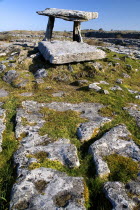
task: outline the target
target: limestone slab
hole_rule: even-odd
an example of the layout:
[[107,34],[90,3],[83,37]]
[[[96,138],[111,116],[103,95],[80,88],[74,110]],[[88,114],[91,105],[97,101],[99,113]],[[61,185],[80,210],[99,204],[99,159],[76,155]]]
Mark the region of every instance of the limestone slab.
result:
[[91,19],[95,19],[98,18],[98,13],[96,12],[88,12],[84,11],[70,10],[63,9],[51,8],[47,8],[43,11],[38,11],[37,13],[40,15],[49,16],[57,18],[59,18],[69,21],[87,21]]
[[81,43],[68,41],[54,41],[50,42],[46,41],[41,41],[43,42],[39,42],[38,46],[39,50],[45,59],[46,60],[53,64],[60,64],[76,62],[87,61],[92,60],[101,59],[105,58],[106,55],[104,51],[101,50],[96,48],[95,46],[91,46],[85,43]]

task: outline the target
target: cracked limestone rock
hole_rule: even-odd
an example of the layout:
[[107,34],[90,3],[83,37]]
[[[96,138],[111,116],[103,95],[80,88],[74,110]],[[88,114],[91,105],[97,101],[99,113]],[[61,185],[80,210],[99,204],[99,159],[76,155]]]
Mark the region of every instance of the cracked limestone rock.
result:
[[4,103],[0,102],[0,152],[2,151],[2,147],[1,146],[2,146],[3,134],[4,131],[6,127],[5,124],[6,115],[6,111],[5,110],[1,108],[3,104]]
[[69,168],[78,167],[80,165],[77,153],[77,149],[74,145],[70,143],[70,140],[66,139],[53,140],[48,137],[48,135],[42,136],[41,136],[36,132],[29,132],[27,137],[23,138],[21,142],[21,145],[14,155],[14,161],[15,163],[18,167],[18,175],[20,175],[26,173],[29,165],[33,163],[39,162],[37,158],[36,157],[37,154],[42,154],[46,156],[46,160],[48,159],[54,161],[58,161],[62,164],[68,166]]
[[133,210],[136,205],[133,200],[129,198],[125,190],[125,185],[123,183],[119,182],[106,182],[104,185],[104,189],[106,196],[110,201],[113,207],[113,210],[122,210],[124,209],[129,210]]
[[39,50],[45,59],[46,60],[53,64],[62,64],[75,62],[88,61],[97,59],[101,59],[105,57],[106,56],[105,52],[99,49],[98,49],[94,46],[89,45],[85,43],[81,43],[68,41],[51,41],[53,42],[45,41],[41,41],[43,42],[39,42],[38,49],[39,47]]
[[[41,107],[45,106],[45,104],[38,103],[34,101],[23,101],[22,104],[23,108],[21,108],[17,109],[16,120],[16,138],[19,139],[23,138],[20,142],[20,146],[16,153],[14,155],[14,160],[16,165],[17,163],[18,167],[18,174],[22,174],[25,168],[25,170],[26,170],[30,164],[32,157],[33,156],[38,153],[46,153],[46,158],[50,159],[51,160],[56,160],[63,164],[64,165],[66,165],[71,168],[72,167],[77,167],[80,165],[77,153],[77,149],[74,145],[70,143],[70,140],[66,139],[59,139],[55,141],[55,140],[49,138],[48,135],[40,136],[38,133],[39,129],[42,127],[45,122],[44,118],[43,120],[43,115],[39,112]],[[34,162],[38,162],[36,158],[34,158]]]
[[89,122],[81,123],[77,129],[77,135],[81,142],[87,141],[87,140],[91,139],[93,135],[97,134],[101,126],[102,126],[106,123],[111,121],[111,119],[109,118],[100,116],[98,112],[99,112],[100,109],[104,107],[102,104],[96,103],[83,103],[75,104],[60,102],[53,102],[45,105],[48,107],[48,108],[60,111],[64,111],[71,110],[81,113],[80,116],[81,118],[85,118],[89,120]]
[[134,116],[134,118],[136,121],[137,126],[140,127],[140,106],[136,104],[129,104],[129,106],[124,108],[125,111],[126,109],[133,118]]
[[103,135],[103,137],[92,144],[89,149],[89,153],[91,153],[96,166],[97,173],[101,178],[106,177],[109,175],[110,171],[107,163],[104,159],[104,157],[115,153],[120,155],[123,156],[132,158],[135,161],[140,161],[140,150],[139,148],[130,137],[130,133],[127,129],[125,125],[119,125],[115,127],[114,127],[109,131]]
[[84,196],[84,185],[83,178],[79,177],[70,177],[68,176],[64,173],[51,169],[45,168],[39,168],[28,172],[26,175],[18,179],[16,183],[14,185],[12,191],[12,193],[10,205],[10,210],[25,209],[36,210],[40,209],[41,210],[54,210],[58,209],[77,210],[84,210],[86,209],[84,205],[85,201]]

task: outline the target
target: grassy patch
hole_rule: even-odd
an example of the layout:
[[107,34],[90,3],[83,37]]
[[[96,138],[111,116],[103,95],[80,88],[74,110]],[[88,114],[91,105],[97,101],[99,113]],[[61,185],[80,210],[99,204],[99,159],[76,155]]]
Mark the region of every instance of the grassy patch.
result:
[[2,152],[0,154],[0,209],[4,210],[9,209],[9,205],[10,195],[11,188],[15,180],[15,170],[13,167],[12,157],[14,152],[17,148],[17,142],[15,138],[14,129],[14,120],[16,111],[17,101],[15,98],[11,98],[4,104],[4,108],[7,110],[6,125],[6,129],[3,136]]
[[125,183],[132,179],[136,178],[138,173],[139,167],[138,168],[138,163],[134,161],[130,158],[121,156],[116,154],[111,155],[107,156],[106,155],[105,159],[107,162],[109,166],[111,172],[109,176],[109,179],[112,181],[118,181],[125,182]]
[[70,110],[62,112],[58,111],[55,111],[47,108],[43,108],[41,112],[44,114],[44,118],[46,121],[42,128],[40,128],[39,134],[42,135],[48,134],[50,137],[55,139],[62,138],[66,138],[72,140],[72,142],[77,144],[79,141],[77,138],[76,134],[76,130],[78,126],[78,124],[87,121],[84,119],[80,118],[79,113],[77,113],[73,111]]

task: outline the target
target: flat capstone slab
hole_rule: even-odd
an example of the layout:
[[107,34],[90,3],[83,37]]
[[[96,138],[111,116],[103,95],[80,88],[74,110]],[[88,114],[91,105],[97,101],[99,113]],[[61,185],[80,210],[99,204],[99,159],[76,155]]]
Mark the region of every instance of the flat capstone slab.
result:
[[53,42],[45,41],[41,41],[43,42],[39,42],[38,46],[39,50],[45,59],[46,60],[53,64],[62,64],[76,62],[87,61],[99,59],[102,59],[106,57],[106,53],[105,52],[101,50],[96,48],[95,46],[91,46],[85,43],[81,43],[68,41],[51,41]]
[[70,10],[63,9],[51,8],[47,8],[43,11],[38,11],[37,14],[47,16],[56,17],[54,18],[59,18],[69,21],[80,21],[80,22],[98,18],[98,13],[96,12],[88,12],[84,11]]

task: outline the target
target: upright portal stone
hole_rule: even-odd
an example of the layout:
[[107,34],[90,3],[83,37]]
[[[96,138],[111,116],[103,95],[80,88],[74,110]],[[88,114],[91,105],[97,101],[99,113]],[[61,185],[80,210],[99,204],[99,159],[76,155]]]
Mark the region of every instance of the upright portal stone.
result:
[[98,13],[96,12],[89,12],[73,10],[58,9],[54,8],[48,8],[43,11],[38,11],[37,13],[40,15],[49,16],[49,19],[45,36],[44,41],[46,40],[50,41],[52,36],[52,33],[54,25],[55,18],[60,18],[68,21],[72,21],[74,22],[73,35],[73,41],[82,42],[81,32],[80,27],[80,23],[86,21],[93,19],[99,18],[98,17]]

